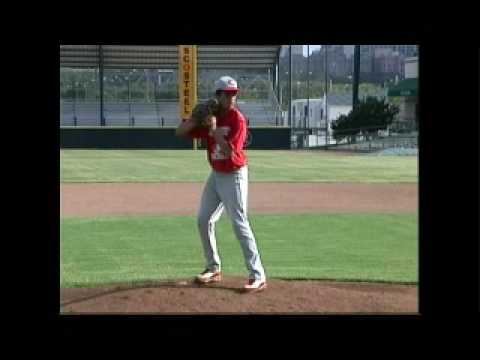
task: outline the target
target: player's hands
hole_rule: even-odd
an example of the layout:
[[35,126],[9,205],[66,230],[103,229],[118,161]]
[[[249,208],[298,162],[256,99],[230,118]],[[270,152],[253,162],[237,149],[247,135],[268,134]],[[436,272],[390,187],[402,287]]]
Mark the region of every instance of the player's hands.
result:
[[216,129],[216,122],[217,120],[215,116],[213,115],[208,115],[206,121],[206,126],[212,131]]
[[193,108],[191,117],[198,127],[211,127],[212,117],[216,116],[219,110],[219,103],[217,99],[210,99],[204,103],[199,103]]

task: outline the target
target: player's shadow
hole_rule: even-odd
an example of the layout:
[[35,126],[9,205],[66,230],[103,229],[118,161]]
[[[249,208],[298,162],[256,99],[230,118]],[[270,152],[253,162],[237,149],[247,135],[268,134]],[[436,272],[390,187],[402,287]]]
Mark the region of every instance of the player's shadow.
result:
[[209,284],[199,284],[192,281],[188,281],[183,284],[180,282],[163,282],[144,284],[121,285],[109,290],[101,291],[94,294],[81,297],[71,300],[60,302],[60,306],[62,307],[73,304],[80,303],[84,301],[90,300],[113,294],[134,290],[158,288],[185,289],[191,288],[204,289],[218,289],[230,291],[239,294],[243,294],[245,293],[243,289],[233,286],[227,286],[219,283]]

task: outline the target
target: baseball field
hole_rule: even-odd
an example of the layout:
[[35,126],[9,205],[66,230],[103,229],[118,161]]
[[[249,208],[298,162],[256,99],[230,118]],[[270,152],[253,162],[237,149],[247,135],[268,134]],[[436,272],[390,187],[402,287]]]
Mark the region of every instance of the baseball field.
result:
[[192,282],[193,277],[205,268],[202,249],[196,226],[196,215],[204,182],[210,171],[204,150],[60,150],[61,208],[60,231],[61,313],[236,313],[414,313],[418,311],[417,283],[418,277],[418,162],[417,156],[392,156],[356,155],[323,151],[246,151],[249,158],[249,216],[269,282],[269,288],[262,293],[247,295],[239,293],[247,275],[240,246],[233,233],[227,216],[223,215],[217,226],[217,238],[225,280],[209,287],[199,287]]

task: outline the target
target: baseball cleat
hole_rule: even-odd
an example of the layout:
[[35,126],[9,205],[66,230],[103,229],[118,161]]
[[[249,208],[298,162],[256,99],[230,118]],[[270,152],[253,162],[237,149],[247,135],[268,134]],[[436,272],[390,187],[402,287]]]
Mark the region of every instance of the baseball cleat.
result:
[[222,280],[222,276],[220,271],[213,271],[206,269],[205,271],[195,277],[196,282],[201,284],[205,284],[214,282],[218,282]]
[[267,284],[265,279],[249,279],[247,284],[244,287],[244,291],[249,293],[258,292],[263,290],[267,288]]

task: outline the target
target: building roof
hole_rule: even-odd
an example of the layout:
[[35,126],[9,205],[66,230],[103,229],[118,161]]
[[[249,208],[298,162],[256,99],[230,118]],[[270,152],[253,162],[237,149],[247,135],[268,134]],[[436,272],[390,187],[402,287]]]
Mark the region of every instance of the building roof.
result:
[[[102,47],[104,68],[153,68],[174,69],[178,68],[178,47],[174,45],[60,45],[60,67],[66,67],[87,68],[98,67],[100,55],[100,46]],[[197,45],[198,68],[215,68],[220,69],[243,68],[270,68],[276,65],[281,45]]]

